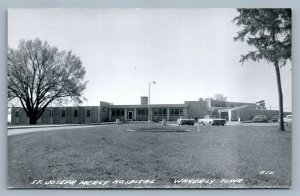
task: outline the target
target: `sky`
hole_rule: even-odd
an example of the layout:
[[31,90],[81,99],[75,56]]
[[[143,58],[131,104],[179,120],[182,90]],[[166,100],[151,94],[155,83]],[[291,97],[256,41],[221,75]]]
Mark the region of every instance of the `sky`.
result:
[[[105,101],[116,104],[140,104],[140,96],[148,96],[148,83],[155,80],[156,84],[151,84],[151,104],[179,104],[185,101],[195,101],[201,98],[213,97],[217,92],[227,96],[229,101],[254,102],[265,99],[267,108],[278,109],[278,95],[275,71],[273,65],[263,61],[259,62],[246,62],[242,65],[239,61],[241,55],[252,49],[244,42],[234,42],[233,38],[239,29],[232,21],[238,14],[235,9],[10,9],[8,13],[8,46],[16,49],[20,39],[33,39],[38,38],[61,50],[70,50],[80,58],[86,70],[85,78],[88,82],[84,95],[88,99],[82,105],[99,105],[100,101]],[[285,111],[291,111],[292,105],[292,72],[291,63],[281,69],[282,86]]]

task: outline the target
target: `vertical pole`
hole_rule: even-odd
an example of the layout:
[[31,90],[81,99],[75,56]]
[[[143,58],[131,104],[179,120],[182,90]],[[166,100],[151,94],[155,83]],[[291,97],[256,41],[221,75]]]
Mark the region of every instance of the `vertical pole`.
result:
[[227,121],[231,121],[232,114],[230,110],[228,112],[228,118],[229,120]]
[[126,108],[124,108],[124,121],[127,121],[128,119],[128,109]]
[[275,64],[276,75],[278,91],[279,101],[279,115],[280,129],[281,131],[285,131],[283,117],[284,113],[283,112],[283,96],[281,82],[280,69],[278,61],[276,59],[274,66]]
[[167,121],[169,121],[170,120],[169,115],[169,108],[167,108]]
[[134,120],[137,121],[137,108],[134,108]]
[[148,122],[151,122],[151,114],[150,101],[150,86],[151,82],[149,82],[148,87],[148,96],[149,94],[148,101]]

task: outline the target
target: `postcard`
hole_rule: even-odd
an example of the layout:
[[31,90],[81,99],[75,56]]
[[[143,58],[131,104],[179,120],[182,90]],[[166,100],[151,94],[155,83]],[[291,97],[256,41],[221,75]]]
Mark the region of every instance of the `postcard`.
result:
[[136,188],[151,189],[194,188],[291,188],[292,92],[291,36],[292,23],[291,18],[292,12],[290,8],[216,9],[57,9],[8,9],[7,79],[8,83],[8,188],[37,188],[132,189]]

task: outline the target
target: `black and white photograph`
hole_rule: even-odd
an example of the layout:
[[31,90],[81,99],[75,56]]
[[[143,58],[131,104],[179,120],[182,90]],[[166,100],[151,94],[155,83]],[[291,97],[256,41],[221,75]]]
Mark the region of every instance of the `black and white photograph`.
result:
[[290,189],[292,184],[292,126],[293,122],[292,99],[292,8],[111,8],[107,9],[73,8],[9,8],[7,21],[7,188],[14,189],[173,189],[281,188]]

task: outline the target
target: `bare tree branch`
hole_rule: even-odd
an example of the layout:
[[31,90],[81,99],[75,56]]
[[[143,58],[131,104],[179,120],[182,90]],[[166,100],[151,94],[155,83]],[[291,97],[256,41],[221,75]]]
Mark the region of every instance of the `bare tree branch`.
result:
[[35,124],[38,118],[40,118],[48,105],[55,101],[74,101],[80,103],[82,100],[82,94],[86,87],[86,81],[84,81],[84,76],[86,72],[79,57],[75,55],[70,51],[60,51],[55,47],[50,46],[47,42],[43,42],[38,39],[32,40],[21,40],[17,49],[8,48],[8,92],[9,100],[13,100],[17,98],[30,119],[30,123]]

